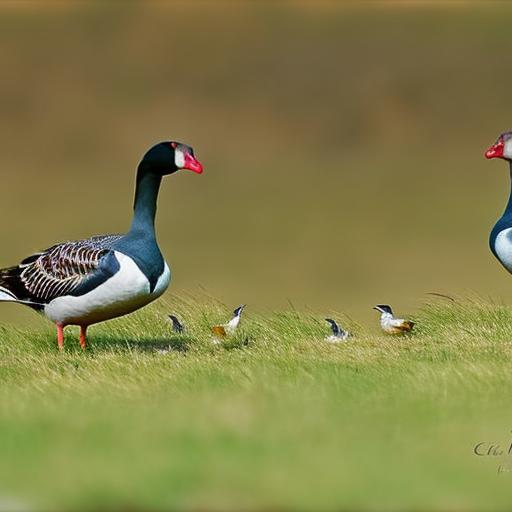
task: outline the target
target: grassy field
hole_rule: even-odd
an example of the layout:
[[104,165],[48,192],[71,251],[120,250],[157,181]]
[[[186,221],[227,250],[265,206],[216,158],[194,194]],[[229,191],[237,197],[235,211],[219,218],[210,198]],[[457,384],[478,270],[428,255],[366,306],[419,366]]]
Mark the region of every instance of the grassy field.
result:
[[[418,324],[415,336],[397,338],[357,325],[335,312],[328,312],[355,334],[349,342],[335,346],[322,341],[327,332],[323,314],[294,312],[255,314],[249,308],[238,335],[223,346],[212,345],[208,327],[229,317],[229,309],[207,298],[186,298],[156,305],[138,313],[91,329],[89,351],[82,353],[70,329],[64,353],[57,353],[52,329],[40,328],[31,332],[2,328],[0,352],[0,441],[0,509],[103,508],[278,509],[381,509],[385,508],[455,510],[508,509],[512,498],[509,472],[497,473],[500,465],[507,468],[507,457],[477,457],[472,451],[478,442],[499,442],[506,450],[510,441],[510,359],[512,355],[512,308],[479,300],[441,300],[423,307],[414,317]],[[187,325],[187,335],[172,335],[165,317],[172,310]],[[167,354],[157,351],[169,347]]]

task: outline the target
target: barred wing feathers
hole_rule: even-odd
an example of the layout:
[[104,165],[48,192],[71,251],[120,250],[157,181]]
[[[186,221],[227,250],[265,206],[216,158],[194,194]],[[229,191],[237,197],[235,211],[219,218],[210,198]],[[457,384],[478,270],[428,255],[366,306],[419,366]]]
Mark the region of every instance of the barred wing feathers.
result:
[[[95,277],[100,278],[108,278],[112,273],[98,272],[108,259],[113,256],[112,249],[116,241],[120,239],[122,235],[107,235],[79,241],[67,242],[53,246],[42,252],[34,254],[25,259],[17,266],[0,270],[0,300],[14,300],[36,306],[41,306],[60,296],[71,294]],[[2,294],[7,295],[3,299]]]

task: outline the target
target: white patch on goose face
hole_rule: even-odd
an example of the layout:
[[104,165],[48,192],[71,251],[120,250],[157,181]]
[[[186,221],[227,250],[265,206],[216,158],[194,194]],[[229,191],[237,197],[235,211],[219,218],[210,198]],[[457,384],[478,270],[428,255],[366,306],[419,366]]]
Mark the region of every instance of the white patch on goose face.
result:
[[184,167],[185,163],[185,156],[183,151],[178,147],[176,148],[175,149],[175,164],[178,169],[182,169]]
[[503,156],[508,159],[512,159],[512,137],[504,141]]
[[120,266],[119,271],[113,276],[96,288],[81,296],[72,296],[68,295],[56,298],[46,305],[44,311],[47,317],[54,322],[66,325],[88,325],[124,315],[132,312],[146,305],[160,296],[166,289],[170,280],[170,271],[166,264],[164,271],[158,280],[155,289],[151,294],[149,281],[136,264],[131,258],[115,250],[115,254]]
[[501,231],[495,239],[494,248],[499,260],[506,269],[510,272],[512,272],[512,243],[509,237],[512,231],[512,228],[508,228]]

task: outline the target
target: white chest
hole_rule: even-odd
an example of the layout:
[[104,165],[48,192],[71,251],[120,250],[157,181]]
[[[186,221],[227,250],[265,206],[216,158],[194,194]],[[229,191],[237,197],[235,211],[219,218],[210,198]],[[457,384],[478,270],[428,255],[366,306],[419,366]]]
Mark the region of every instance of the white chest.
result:
[[387,313],[383,313],[381,316],[380,321],[381,326],[384,331],[388,330],[394,327],[394,318],[391,314]]
[[500,232],[496,238],[494,245],[494,248],[499,260],[506,269],[510,272],[512,272],[512,243],[509,237],[512,231],[512,228],[507,228]]
[[404,324],[404,320],[395,318],[389,313],[382,314],[380,322],[382,330],[385,332],[394,334],[400,332],[400,328]]
[[45,313],[52,321],[66,324],[88,325],[127,314],[141,308],[157,298],[167,289],[170,279],[170,272],[166,263],[164,270],[157,283],[155,289],[151,293],[149,281],[132,259],[125,255],[116,251],[115,255],[120,265],[119,271],[109,279],[91,291],[81,296],[62,296],[51,301],[45,308]]
[[238,326],[240,321],[240,316],[236,316],[230,320],[225,326],[226,330],[229,334],[233,334]]

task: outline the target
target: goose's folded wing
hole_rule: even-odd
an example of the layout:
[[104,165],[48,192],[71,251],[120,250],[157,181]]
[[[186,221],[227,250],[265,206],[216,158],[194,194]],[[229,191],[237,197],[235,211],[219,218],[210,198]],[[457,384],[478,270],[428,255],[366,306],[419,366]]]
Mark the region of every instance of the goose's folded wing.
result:
[[17,266],[4,269],[0,271],[0,291],[12,295],[14,299],[23,302],[43,305],[60,296],[86,293],[113,275],[118,270],[119,265],[111,247],[120,236],[110,235],[106,237],[96,237],[91,239],[59,244],[25,259]]

